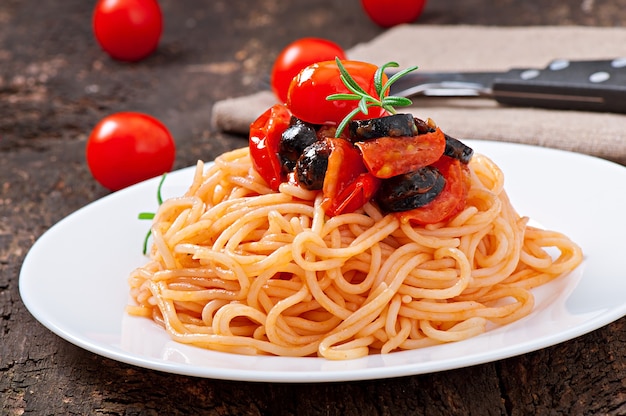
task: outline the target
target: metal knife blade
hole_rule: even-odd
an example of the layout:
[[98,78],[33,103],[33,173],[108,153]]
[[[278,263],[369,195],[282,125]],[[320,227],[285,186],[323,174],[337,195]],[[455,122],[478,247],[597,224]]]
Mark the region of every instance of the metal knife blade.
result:
[[572,61],[564,59],[558,59],[551,62],[543,69],[525,68],[516,68],[501,72],[426,72],[414,71],[397,80],[390,88],[390,94],[404,97],[425,96],[452,97],[489,97],[504,105],[559,109],[626,113],[626,57],[607,60]]

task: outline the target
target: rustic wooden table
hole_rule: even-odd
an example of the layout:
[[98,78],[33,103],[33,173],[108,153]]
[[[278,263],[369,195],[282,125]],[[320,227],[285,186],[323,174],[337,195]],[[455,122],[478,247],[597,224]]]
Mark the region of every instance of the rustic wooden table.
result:
[[[211,128],[210,113],[214,101],[251,93],[262,88],[274,57],[289,41],[305,36],[326,37],[347,48],[378,36],[383,31],[368,21],[356,0],[175,1],[161,0],[166,26],[159,50],[146,60],[133,65],[112,61],[96,45],[91,30],[92,1],[1,0],[0,9],[0,413],[4,415],[41,414],[138,414],[292,415],[509,414],[626,414],[626,318],[573,340],[543,350],[500,361],[445,372],[392,379],[324,384],[286,384],[234,382],[172,375],[123,364],[86,351],[59,338],[33,319],[19,297],[18,276],[26,253],[37,238],[60,219],[108,193],[92,179],[84,159],[85,142],[91,129],[104,115],[123,110],[145,111],[163,120],[177,139],[176,168],[189,166],[199,158],[210,160],[223,151],[245,145],[245,138],[224,134]],[[491,1],[431,0],[418,24],[523,25],[571,25],[621,26],[626,20],[626,1],[563,0]]]

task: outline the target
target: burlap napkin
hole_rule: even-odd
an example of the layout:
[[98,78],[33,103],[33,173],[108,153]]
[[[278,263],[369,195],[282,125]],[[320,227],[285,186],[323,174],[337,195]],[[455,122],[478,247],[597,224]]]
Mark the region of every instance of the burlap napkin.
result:
[[[417,64],[422,71],[492,70],[504,70],[514,67],[542,68],[555,58],[573,59],[607,59],[626,56],[626,28],[567,27],[507,27],[406,25],[393,28],[369,42],[357,45],[347,52],[349,58],[371,62],[380,65],[389,61],[396,61],[403,67]],[[461,139],[483,139],[525,143],[580,152],[608,159],[626,165],[626,115],[575,111],[567,111],[501,106],[488,99],[451,99],[413,98],[413,108],[405,110],[421,118],[431,117],[446,133]],[[250,122],[277,101],[270,91],[262,91],[252,95],[224,100],[213,105],[212,120],[215,127],[224,131],[247,134]]]

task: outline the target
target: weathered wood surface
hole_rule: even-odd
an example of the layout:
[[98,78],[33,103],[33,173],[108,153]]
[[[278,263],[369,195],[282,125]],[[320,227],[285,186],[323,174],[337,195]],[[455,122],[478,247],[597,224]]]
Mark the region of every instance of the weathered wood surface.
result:
[[[328,384],[286,384],[230,382],[165,374],[130,366],[95,355],[58,338],[33,319],[21,302],[18,291],[18,274],[25,255],[34,241],[58,220],[107,193],[92,180],[84,160],[84,148],[88,132],[103,115],[122,110],[146,111],[165,121],[175,135],[178,147],[176,167],[188,166],[199,158],[210,160],[225,150],[243,146],[246,140],[211,130],[210,109],[215,100],[256,92],[265,82],[273,57],[291,40],[305,36],[320,36],[332,39],[346,48],[371,39],[383,31],[366,20],[357,0],[337,2],[332,0],[190,1],[161,0],[167,26],[158,52],[145,61],[130,65],[112,61],[99,50],[90,31],[92,2],[81,0],[47,1],[29,0],[1,0],[0,7],[0,414],[92,414],[124,415],[179,414],[252,415],[393,415],[406,414],[429,415],[626,414],[626,318],[571,341],[518,357],[457,370],[396,379]],[[418,24],[559,25],[577,24],[620,27],[626,20],[626,2],[582,0],[473,1],[432,0]]]

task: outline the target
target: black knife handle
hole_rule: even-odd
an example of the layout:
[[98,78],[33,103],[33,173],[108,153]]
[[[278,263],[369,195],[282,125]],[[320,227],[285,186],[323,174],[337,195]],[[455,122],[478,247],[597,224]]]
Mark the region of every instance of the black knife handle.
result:
[[519,106],[606,112],[626,113],[626,57],[612,60],[581,61],[555,60],[544,69],[539,70],[529,69],[513,69],[501,78],[496,78],[492,86],[492,93],[495,100],[503,104]]

